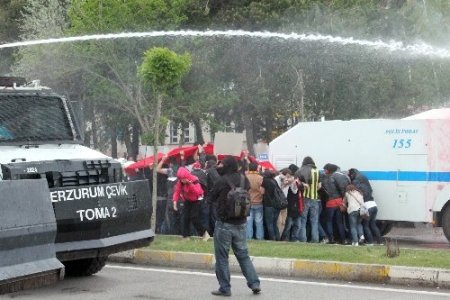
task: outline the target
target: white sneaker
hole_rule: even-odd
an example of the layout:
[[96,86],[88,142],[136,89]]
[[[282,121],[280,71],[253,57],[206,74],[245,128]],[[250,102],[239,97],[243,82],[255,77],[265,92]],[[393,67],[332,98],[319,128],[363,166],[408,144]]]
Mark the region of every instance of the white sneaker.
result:
[[359,246],[358,242],[352,242],[352,246]]
[[365,242],[365,238],[364,235],[362,235],[359,240],[359,243],[362,244]]
[[206,242],[210,239],[210,236],[208,232],[206,230],[202,238],[203,241]]

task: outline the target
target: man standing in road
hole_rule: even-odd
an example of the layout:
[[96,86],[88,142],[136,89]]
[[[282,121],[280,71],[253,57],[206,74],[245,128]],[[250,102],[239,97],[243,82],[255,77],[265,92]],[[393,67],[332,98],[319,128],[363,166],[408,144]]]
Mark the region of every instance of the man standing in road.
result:
[[[246,234],[246,216],[235,218],[230,218],[227,214],[226,204],[228,200],[228,193],[231,189],[229,182],[237,187],[241,185],[241,176],[245,176],[238,172],[238,164],[234,157],[229,156],[223,160],[222,177],[218,180],[213,189],[211,195],[211,200],[217,202],[217,213],[219,218],[216,222],[214,234],[214,245],[216,262],[215,267],[216,276],[219,283],[219,289],[211,292],[215,296],[231,296],[230,272],[229,267],[229,251],[231,246],[243,273],[247,281],[247,286],[252,290],[255,295],[261,293],[260,281],[248,253]],[[245,189],[249,191],[250,187],[248,179],[244,177]]]

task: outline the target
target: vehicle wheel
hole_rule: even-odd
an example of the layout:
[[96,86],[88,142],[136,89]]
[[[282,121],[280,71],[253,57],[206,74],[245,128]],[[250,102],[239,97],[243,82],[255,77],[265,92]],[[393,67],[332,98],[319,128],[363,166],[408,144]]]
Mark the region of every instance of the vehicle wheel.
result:
[[376,221],[376,223],[380,231],[381,236],[385,236],[386,235],[390,232],[394,225],[394,223],[390,221]]
[[65,269],[65,274],[68,276],[89,276],[98,272],[105,266],[107,260],[107,256],[103,256],[105,257],[100,257],[85,259],[76,260],[63,262]]
[[450,241],[450,207],[448,204],[447,206],[443,212],[442,213],[442,219],[441,221],[442,227],[444,234],[448,241]]

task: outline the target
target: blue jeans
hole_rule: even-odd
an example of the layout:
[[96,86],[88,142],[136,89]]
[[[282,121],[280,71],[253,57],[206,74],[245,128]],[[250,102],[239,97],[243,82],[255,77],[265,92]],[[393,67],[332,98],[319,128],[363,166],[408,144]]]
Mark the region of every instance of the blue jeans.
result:
[[324,240],[322,239],[327,238],[327,235],[325,231],[322,226],[321,221],[321,217],[323,209],[322,203],[319,199],[318,203],[319,209],[318,232],[319,230],[319,240]]
[[247,285],[250,289],[259,288],[260,286],[260,281],[248,253],[248,250],[246,236],[246,224],[239,225],[235,225],[221,221],[217,221],[215,225],[214,240],[214,246],[216,263],[215,268],[216,276],[220,285],[219,290],[224,293],[227,293],[231,291],[229,263],[229,251],[231,247],[238,261],[243,274],[247,281]]
[[281,236],[281,240],[298,241],[299,241],[299,235],[301,223],[300,217],[292,218],[294,217],[287,217],[285,225],[283,232]]
[[263,219],[264,209],[262,204],[258,204],[260,205],[252,205],[250,209],[250,214],[247,218],[247,227],[246,231],[247,235],[247,239],[252,239],[253,237],[253,226],[255,226],[256,230],[256,240],[260,240],[264,239],[264,234]]
[[364,229],[365,237],[368,243],[370,244],[374,243],[374,238],[377,243],[382,243],[381,236],[379,229],[376,224],[376,218],[378,209],[376,206],[374,207],[369,208],[369,220],[364,220],[362,221],[362,225]]
[[306,226],[309,215],[309,219],[311,227],[311,242],[318,243],[319,241],[319,218],[320,208],[319,204],[320,200],[315,200],[307,198],[304,198],[304,209],[300,217],[301,221],[300,232],[300,236],[299,238],[301,242],[307,242]]
[[328,236],[330,241],[335,241],[334,236],[333,223],[334,219],[335,219],[337,227],[341,242],[343,243],[345,240],[345,231],[343,223],[343,215],[339,208],[340,207],[334,207],[330,208],[325,208],[326,218],[327,222],[326,223],[326,228]]
[[280,235],[277,224],[278,217],[280,213],[280,210],[272,207],[264,207],[264,220],[267,228],[268,236],[269,240],[278,240],[280,239]]
[[359,241],[359,237],[363,236],[363,231],[361,223],[360,213],[359,211],[355,211],[348,214],[349,218],[349,223],[352,240],[353,243],[357,243]]

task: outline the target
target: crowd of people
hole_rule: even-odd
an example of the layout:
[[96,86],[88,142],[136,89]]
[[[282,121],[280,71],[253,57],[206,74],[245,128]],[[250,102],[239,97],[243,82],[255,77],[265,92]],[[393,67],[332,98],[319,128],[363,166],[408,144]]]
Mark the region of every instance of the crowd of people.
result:
[[[251,202],[250,213],[246,220],[246,239],[322,243],[338,243],[356,246],[364,245],[382,244],[382,239],[376,223],[377,207],[373,197],[370,183],[364,175],[355,168],[342,172],[336,164],[327,163],[321,173],[312,158],[308,156],[304,158],[301,166],[292,165],[277,172],[262,168],[245,153],[240,158],[226,157],[236,161],[237,172],[245,176]],[[221,219],[217,200],[221,179],[229,171],[225,165],[213,155],[204,155],[199,145],[199,150],[193,157],[185,158],[182,151],[178,157],[163,157],[157,167],[157,181],[156,233],[179,235],[186,239],[193,235],[198,235],[207,240],[213,235],[215,227]],[[274,200],[280,189],[287,200],[287,208],[278,208]],[[141,175],[151,180],[151,170],[146,167]]]
[[[244,151],[240,158],[228,156],[219,160],[213,155],[206,156],[200,145],[194,155],[186,158],[182,150],[177,157],[164,155],[157,165],[157,184],[156,233],[181,235],[185,239],[189,239],[191,235],[200,236],[206,242],[212,235],[214,240],[215,272],[220,287],[210,293],[216,296],[231,296],[231,287],[229,261],[229,253],[232,248],[250,290],[255,294],[261,293],[260,281],[248,252],[247,240],[251,239],[264,240],[321,243],[338,243],[356,246],[367,244],[382,243],[380,232],[376,224],[377,207],[372,194],[372,189],[368,179],[354,167],[344,174],[335,164],[327,163],[321,173],[310,156],[304,158],[301,167],[292,164],[278,172],[269,169],[265,170]],[[140,174],[134,174],[131,179],[148,178],[152,187],[150,168],[144,168]],[[243,214],[242,201],[237,209],[235,200],[239,192],[244,194],[245,209]]]

